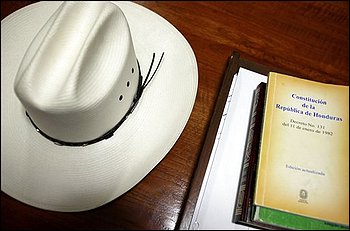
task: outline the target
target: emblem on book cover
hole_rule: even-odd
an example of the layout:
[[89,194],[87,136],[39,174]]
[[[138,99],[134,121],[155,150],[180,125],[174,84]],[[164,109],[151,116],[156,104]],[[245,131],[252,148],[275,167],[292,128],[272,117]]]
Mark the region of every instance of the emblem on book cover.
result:
[[299,194],[299,198],[298,202],[304,203],[308,204],[307,200],[308,196],[308,194],[307,190],[303,189],[300,189]]

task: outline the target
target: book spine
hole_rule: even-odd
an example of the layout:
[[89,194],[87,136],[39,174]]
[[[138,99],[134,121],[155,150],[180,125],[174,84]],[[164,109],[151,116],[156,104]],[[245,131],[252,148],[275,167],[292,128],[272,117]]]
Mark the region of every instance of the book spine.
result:
[[252,107],[250,118],[250,122],[245,149],[242,166],[235,208],[233,219],[233,222],[237,223],[241,222],[245,223],[251,221],[250,217],[254,191],[258,152],[259,150],[259,145],[261,134],[261,128],[264,106],[265,93],[266,83],[260,83],[255,90]]

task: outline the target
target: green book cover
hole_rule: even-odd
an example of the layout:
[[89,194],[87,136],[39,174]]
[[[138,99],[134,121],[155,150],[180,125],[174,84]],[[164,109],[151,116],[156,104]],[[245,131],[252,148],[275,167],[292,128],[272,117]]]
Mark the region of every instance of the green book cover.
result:
[[349,227],[344,226],[337,224],[331,223],[324,221],[289,213],[276,210],[268,208],[256,206],[254,212],[254,221],[261,222],[265,224],[269,224],[283,228],[293,229],[314,230],[349,230]]

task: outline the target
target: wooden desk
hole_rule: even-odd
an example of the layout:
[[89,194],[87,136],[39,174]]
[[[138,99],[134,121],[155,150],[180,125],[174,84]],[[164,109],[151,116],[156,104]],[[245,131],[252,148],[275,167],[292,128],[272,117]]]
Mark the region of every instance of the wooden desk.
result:
[[[284,69],[304,78],[339,84],[349,84],[349,2],[282,2],[207,2],[174,2],[138,1],[136,3],[151,9],[172,23],[186,38],[191,45],[197,58],[199,73],[199,83],[196,101],[192,114],[185,129],[173,148],[158,166],[134,188],[110,203],[97,209],[79,213],[63,213],[40,210],[18,202],[1,192],[1,229],[149,229],[175,229],[187,226],[181,225],[181,220],[188,220],[192,214],[188,212],[183,213],[195,171],[205,168],[205,166],[197,166],[203,144],[221,83],[227,60],[233,49],[238,51],[243,58],[265,65]],[[26,5],[33,1],[11,2],[1,1],[1,18]],[[188,204],[195,203],[192,197]]]

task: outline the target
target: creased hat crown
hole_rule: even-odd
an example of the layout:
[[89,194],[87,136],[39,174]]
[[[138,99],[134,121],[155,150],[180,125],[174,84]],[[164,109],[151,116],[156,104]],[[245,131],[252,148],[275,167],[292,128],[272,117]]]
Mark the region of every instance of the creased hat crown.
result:
[[114,4],[107,2],[66,2],[61,5],[36,36],[27,51],[18,70],[14,85],[16,93],[33,122],[42,132],[55,139],[67,142],[82,142],[92,140],[99,137],[111,129],[122,119],[129,109],[136,93],[139,79],[139,70],[127,21],[122,11]]
[[[52,211],[73,212],[90,210],[110,202],[128,191],[144,178],[165,156],[169,152],[184,129],[189,118],[195,102],[198,84],[198,71],[196,57],[186,38],[170,23],[160,15],[136,3],[127,1],[117,1],[109,3],[93,2],[73,2],[39,1],[13,13],[1,21],[1,188],[2,192],[28,205]],[[113,131],[113,136],[103,136],[90,142],[84,142],[102,135],[105,130]],[[57,142],[64,145],[55,145],[52,139],[43,136],[43,132],[52,138],[63,140],[69,143]],[[146,72],[143,78],[138,67]],[[33,122],[42,132],[36,132]],[[25,110],[32,121],[27,117]]]

